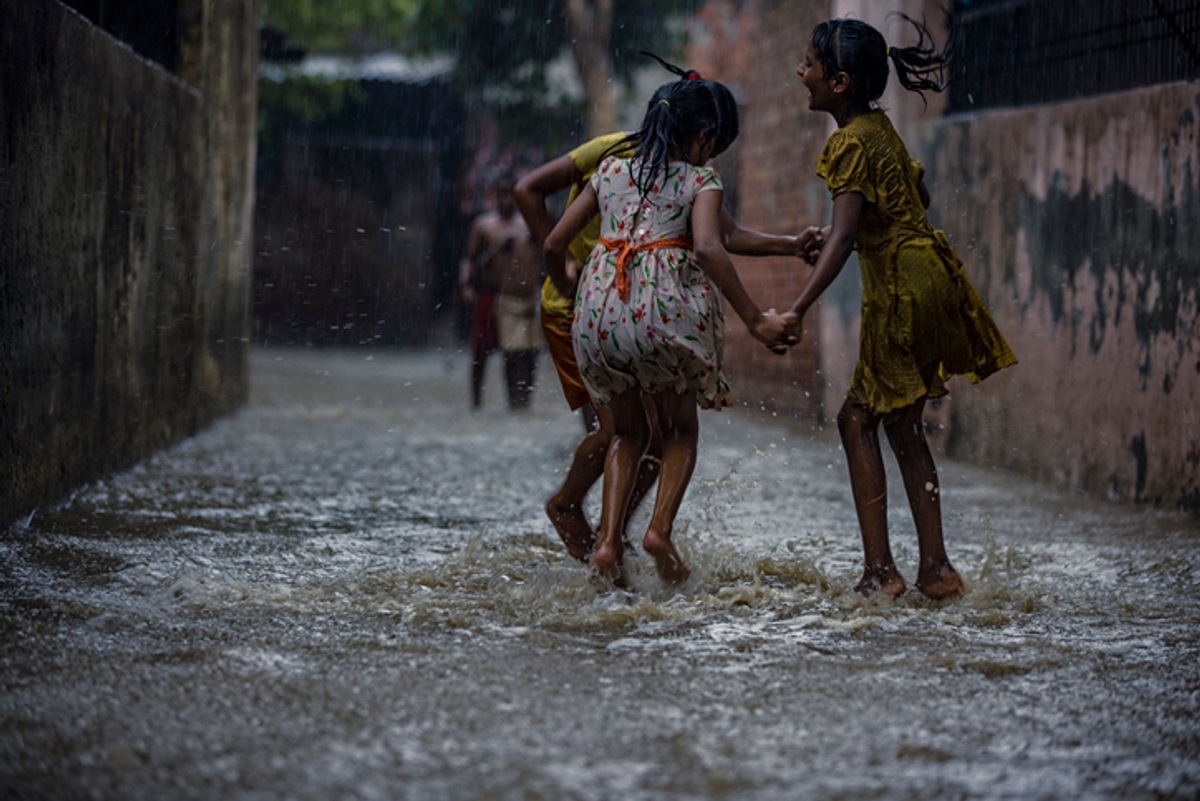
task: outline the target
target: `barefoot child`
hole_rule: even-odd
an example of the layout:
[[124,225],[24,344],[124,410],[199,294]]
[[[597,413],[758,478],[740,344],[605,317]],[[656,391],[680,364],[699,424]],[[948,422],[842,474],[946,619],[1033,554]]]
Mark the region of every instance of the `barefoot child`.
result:
[[[608,157],[545,240],[547,271],[561,295],[576,298],[572,334],[579,370],[592,399],[612,416],[613,434],[605,458],[601,519],[592,564],[599,574],[620,581],[623,556],[623,528],[641,460],[652,435],[648,407],[655,409],[662,439],[662,458],[654,513],[642,543],[665,582],[681,583],[690,574],[670,541],[674,520],[694,469],[698,434],[697,405],[718,408],[726,403],[728,386],[721,372],[723,337],[722,295],[757,338],[776,349],[785,349],[787,325],[775,312],[761,313],[744,289],[722,245],[720,219],[723,194],[720,178],[706,162],[733,139],[717,136],[722,129],[736,131],[736,108],[722,108],[716,97],[724,87],[698,78],[663,85],[650,100],[641,128],[629,138],[638,144],[632,157]],[[577,278],[567,268],[567,249],[576,235],[599,212],[601,221],[600,239]]]
[[942,232],[932,228],[925,213],[929,202],[921,165],[911,158],[885,113],[875,105],[887,85],[890,58],[905,89],[942,91],[936,80],[946,60],[925,27],[904,16],[917,30],[920,42],[912,48],[889,47],[880,32],[859,20],[835,19],[816,26],[798,72],[809,94],[810,110],[830,113],[839,125],[826,144],[816,169],[833,194],[832,222],[813,274],[791,309],[800,319],[840,272],[853,248],[858,250],[863,286],[859,355],[848,396],[838,416],[865,553],[865,571],[855,590],[867,596],[879,591],[894,597],[907,589],[891,556],[887,526],[885,474],[877,432],[881,422],[898,462],[917,529],[920,557],[916,587],[929,598],[944,598],[960,592],[963,582],[945,554],[936,468],[921,425],[925,400],[945,395],[944,381],[958,373],[975,382],[1017,361]]
[[[563,298],[548,277],[542,291],[541,324],[566,400],[572,410],[581,409],[589,431],[577,447],[562,484],[546,502],[546,512],[570,554],[583,562],[590,560],[596,537],[582,509],[587,493],[603,473],[604,462],[614,429],[606,407],[592,408],[591,399],[578,371],[572,343],[573,298]],[[571,205],[607,156],[632,156],[636,148],[636,134],[617,133],[600,135],[573,150],[534,169],[521,178],[516,187],[516,201],[535,240],[542,243],[555,225],[547,206],[547,197],[569,188],[567,206]],[[720,223],[726,251],[747,256],[791,256],[814,263],[819,245],[819,230],[811,227],[797,236],[767,234],[741,227],[722,206]],[[712,83],[721,119],[714,148],[722,152],[737,136],[736,100],[725,86]],[[631,514],[657,478],[661,448],[651,407],[652,441],[641,466],[629,507]],[[587,259],[600,235],[600,218],[596,215],[568,246],[568,270],[573,276]],[[672,65],[648,53],[667,69],[685,79],[698,74]]]

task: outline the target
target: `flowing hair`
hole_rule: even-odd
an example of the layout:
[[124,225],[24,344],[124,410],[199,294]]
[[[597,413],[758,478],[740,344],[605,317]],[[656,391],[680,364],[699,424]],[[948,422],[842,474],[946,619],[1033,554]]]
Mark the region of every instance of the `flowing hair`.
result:
[[811,33],[810,42],[828,77],[844,71],[851,76],[855,86],[855,96],[868,103],[873,103],[883,94],[889,75],[888,63],[889,59],[895,67],[898,80],[905,89],[918,92],[924,97],[924,91],[942,92],[947,86],[946,69],[951,59],[956,38],[952,33],[946,47],[939,51],[936,40],[925,25],[902,13],[894,12],[899,17],[911,24],[918,34],[918,43],[907,47],[888,46],[882,33],[861,20],[841,18],[822,22]]

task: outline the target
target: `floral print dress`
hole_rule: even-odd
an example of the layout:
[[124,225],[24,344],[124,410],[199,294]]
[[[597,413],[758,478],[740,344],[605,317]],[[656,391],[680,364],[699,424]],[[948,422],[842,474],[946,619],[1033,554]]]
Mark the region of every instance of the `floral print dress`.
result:
[[[658,179],[643,199],[632,178],[630,158],[607,158],[590,181],[600,202],[601,242],[592,250],[579,281],[573,323],[573,345],[584,383],[596,404],[605,404],[615,395],[638,386],[647,393],[695,391],[701,408],[719,408],[728,404],[729,387],[720,369],[725,335],[721,295],[698,264],[690,243],[692,206],[698,193],[724,190],[719,176],[712,167],[697,167],[685,162],[670,162],[665,178]],[[626,262],[622,275],[622,254]]]

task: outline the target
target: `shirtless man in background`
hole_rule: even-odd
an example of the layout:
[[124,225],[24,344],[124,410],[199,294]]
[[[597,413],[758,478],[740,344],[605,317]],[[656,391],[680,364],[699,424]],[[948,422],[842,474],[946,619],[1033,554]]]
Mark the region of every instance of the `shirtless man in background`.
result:
[[524,219],[517,211],[513,192],[515,179],[503,175],[492,184],[497,210],[480,214],[472,224],[460,268],[459,282],[464,302],[474,303],[471,380],[473,407],[481,406],[487,359],[497,348],[503,352],[509,405],[513,410],[529,407],[542,337],[538,315],[542,279],[540,249],[533,241]]

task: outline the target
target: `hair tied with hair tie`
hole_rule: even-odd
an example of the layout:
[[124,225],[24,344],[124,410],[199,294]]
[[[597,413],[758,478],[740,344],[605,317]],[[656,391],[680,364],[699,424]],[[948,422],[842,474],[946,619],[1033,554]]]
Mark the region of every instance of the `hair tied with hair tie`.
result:
[[668,100],[664,99],[660,99],[658,102],[662,105],[667,106],[669,109],[670,105],[670,104]]
[[894,48],[885,43],[885,58],[890,57]]
[[679,76],[681,80],[702,80],[700,73],[694,70],[685,70],[675,65],[669,63],[653,53],[643,50],[640,53],[657,61],[666,69],[674,74]]

